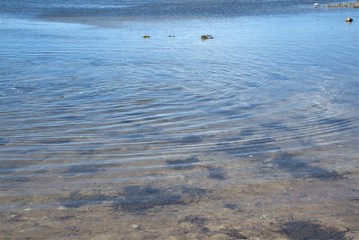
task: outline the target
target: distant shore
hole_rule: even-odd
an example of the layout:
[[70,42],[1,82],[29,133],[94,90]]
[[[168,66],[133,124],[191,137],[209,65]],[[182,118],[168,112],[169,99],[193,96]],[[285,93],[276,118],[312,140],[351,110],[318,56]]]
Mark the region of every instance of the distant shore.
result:
[[351,8],[349,7],[354,8],[359,8],[359,0],[355,1],[357,2],[345,3],[331,4],[326,6],[326,7],[331,8]]

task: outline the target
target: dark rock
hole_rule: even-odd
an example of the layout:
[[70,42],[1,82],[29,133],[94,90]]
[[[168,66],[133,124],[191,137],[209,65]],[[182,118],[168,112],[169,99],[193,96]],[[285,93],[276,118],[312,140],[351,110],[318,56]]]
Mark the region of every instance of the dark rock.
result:
[[336,239],[340,240],[341,239],[348,239],[346,238],[345,237],[345,232],[339,231],[336,229],[328,227],[323,226],[317,223],[308,221],[298,221],[296,222],[291,222],[285,223],[282,227],[282,233],[284,233],[289,239],[294,240],[315,239],[319,240]]
[[213,39],[213,36],[211,35],[201,35],[201,39],[204,40]]

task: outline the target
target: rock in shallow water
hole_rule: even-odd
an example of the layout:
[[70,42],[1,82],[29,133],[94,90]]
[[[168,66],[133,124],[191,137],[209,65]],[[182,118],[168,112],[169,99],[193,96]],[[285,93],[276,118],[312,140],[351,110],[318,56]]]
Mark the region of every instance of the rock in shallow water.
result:
[[213,36],[211,35],[201,35],[201,39],[204,40],[213,39]]

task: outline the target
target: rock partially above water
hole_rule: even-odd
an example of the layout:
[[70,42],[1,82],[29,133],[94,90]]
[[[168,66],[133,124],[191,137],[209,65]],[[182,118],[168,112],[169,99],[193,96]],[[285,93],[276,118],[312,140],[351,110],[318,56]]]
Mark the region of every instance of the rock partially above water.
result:
[[204,40],[213,39],[213,36],[211,35],[201,35],[201,39]]

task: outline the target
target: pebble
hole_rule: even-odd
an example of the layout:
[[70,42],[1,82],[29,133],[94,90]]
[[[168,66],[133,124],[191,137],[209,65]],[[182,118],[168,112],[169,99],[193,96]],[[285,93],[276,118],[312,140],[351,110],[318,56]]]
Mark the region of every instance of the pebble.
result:
[[132,227],[133,228],[137,230],[140,229],[141,226],[138,224],[133,224]]
[[207,239],[214,240],[227,240],[227,239],[229,240],[234,239],[229,236],[223,233],[217,233],[213,235],[209,238]]

